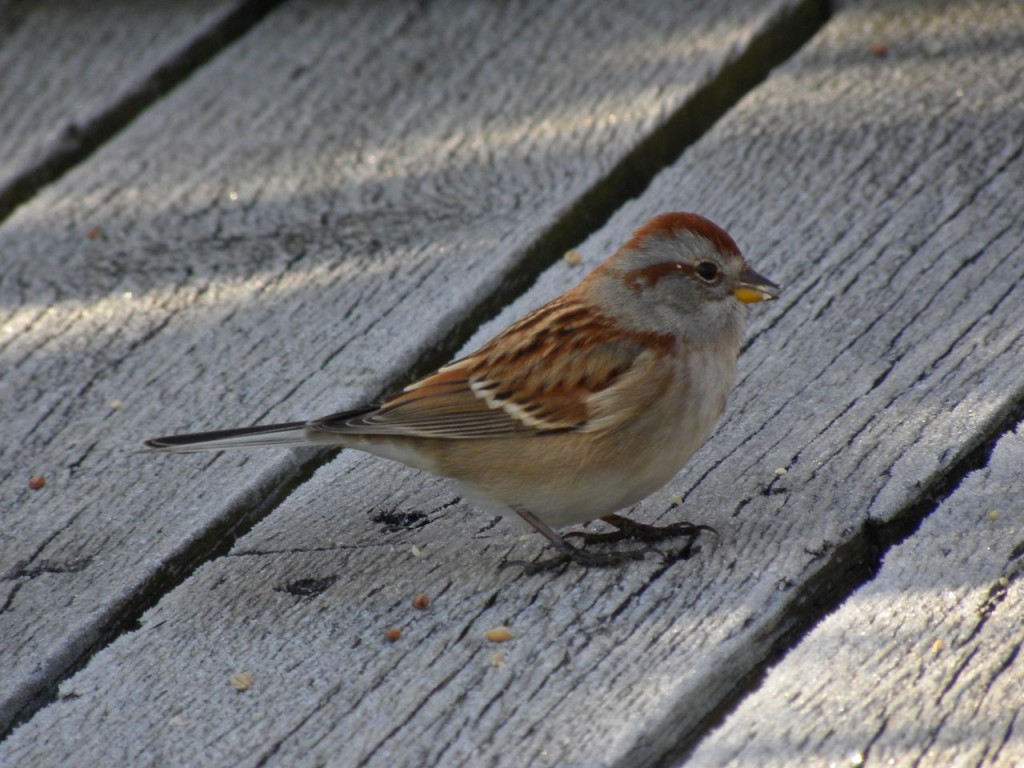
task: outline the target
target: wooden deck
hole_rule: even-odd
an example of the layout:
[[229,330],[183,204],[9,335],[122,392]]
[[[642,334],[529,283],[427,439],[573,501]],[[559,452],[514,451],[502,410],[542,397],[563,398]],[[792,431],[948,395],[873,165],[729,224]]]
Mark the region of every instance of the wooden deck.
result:
[[[463,766],[1013,766],[1024,762],[1024,3],[905,0],[670,2],[308,2],[42,3],[0,3],[0,593],[0,766]],[[731,403],[714,436],[672,484],[633,510],[639,519],[705,522],[718,530],[692,559],[529,576],[496,568],[503,558],[542,557],[543,539],[473,510],[449,483],[349,451],[334,455],[279,450],[188,456],[142,455],[141,440],[156,434],[315,416],[367,402],[476,343],[580,279],[647,217],[666,210],[697,210],[728,228],[754,267],[784,286],[781,300],[755,308]],[[514,635],[499,645],[484,638],[497,625]]]

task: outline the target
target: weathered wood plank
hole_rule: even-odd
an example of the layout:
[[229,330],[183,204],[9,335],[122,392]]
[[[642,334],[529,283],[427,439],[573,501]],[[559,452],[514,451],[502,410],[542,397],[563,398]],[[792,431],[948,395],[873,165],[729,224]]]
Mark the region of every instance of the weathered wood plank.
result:
[[[784,299],[756,314],[732,407],[712,442],[670,488],[637,508],[639,516],[677,518],[681,511],[664,512],[674,492],[684,496],[684,515],[716,526],[722,538],[692,560],[531,578],[493,570],[502,555],[536,556],[543,545],[479,518],[445,484],[400,470],[388,473],[373,459],[342,453],[242,540],[230,556],[209,564],[147,614],[140,630],[115,642],[65,685],[64,696],[0,746],[7,760],[57,763],[72,754],[119,762],[227,762],[240,765],[345,763],[350,764],[633,765],[649,763],[693,742],[792,630],[816,616],[813,604],[850,584],[871,547],[869,534],[915,506],[1020,403],[1024,286],[1024,228],[1019,217],[1019,187],[1024,176],[1022,8],[1015,3],[863,3],[844,8],[817,39],[580,249],[592,265],[648,214],[669,208],[700,209],[729,227],[756,266],[785,285]],[[559,264],[506,314],[520,313],[579,278],[582,271]],[[198,486],[176,494],[190,499],[216,492],[216,473],[236,471],[226,456],[201,477],[161,464],[156,480],[186,477]],[[499,649],[482,639],[485,628],[510,625],[517,637]],[[391,511],[423,514],[408,530],[382,531]],[[235,671],[254,674],[253,688],[239,695],[227,682]],[[408,602],[420,591],[434,599],[433,609],[417,613]],[[404,627],[403,639],[387,645],[381,634],[390,624]],[[887,58],[870,53],[878,38],[888,38]],[[254,455],[247,468],[254,473],[266,460]],[[223,400],[228,421],[240,404]]]
[[165,2],[147,0],[126,6],[104,3],[77,3],[66,0],[44,0],[30,3],[10,2],[0,4],[0,124],[0,217],[98,145],[148,103],[260,17],[268,3],[236,0]]
[[1024,766],[1024,731],[1021,720],[1021,693],[1024,689],[1024,623],[1024,532],[1024,426],[998,442],[987,467],[971,474],[907,542],[890,552],[879,575],[811,633],[768,677],[763,686],[700,746],[687,766],[877,765],[882,766]]
[[[0,638],[0,723],[8,720],[186,566],[273,500],[277,488],[296,474],[297,458],[279,453],[165,461],[129,452],[154,433],[330,411],[374,397],[446,338],[471,309],[513,284],[519,270],[586,194],[621,195],[601,184],[762,32],[781,11],[797,4],[745,2],[683,7],[652,3],[624,10],[616,2],[582,3],[403,3],[294,4],[282,8],[78,168],[24,206],[0,229],[5,268],[0,276],[0,392],[5,421],[0,453]],[[26,488],[32,474],[47,476],[44,490]]]

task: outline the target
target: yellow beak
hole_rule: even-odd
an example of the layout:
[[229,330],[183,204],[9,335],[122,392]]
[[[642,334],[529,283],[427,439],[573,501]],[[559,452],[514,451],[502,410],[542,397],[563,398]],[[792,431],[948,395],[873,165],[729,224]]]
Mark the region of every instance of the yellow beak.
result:
[[743,303],[755,303],[777,298],[780,289],[779,286],[748,267],[739,275],[739,282],[733,290],[734,296]]

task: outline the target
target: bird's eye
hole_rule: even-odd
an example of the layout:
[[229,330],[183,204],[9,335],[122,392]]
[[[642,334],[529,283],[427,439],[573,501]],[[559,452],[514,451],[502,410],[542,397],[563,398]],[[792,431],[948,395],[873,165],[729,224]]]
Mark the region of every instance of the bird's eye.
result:
[[702,261],[696,265],[696,274],[703,280],[710,283],[715,281],[719,275],[719,269],[718,265],[711,261]]

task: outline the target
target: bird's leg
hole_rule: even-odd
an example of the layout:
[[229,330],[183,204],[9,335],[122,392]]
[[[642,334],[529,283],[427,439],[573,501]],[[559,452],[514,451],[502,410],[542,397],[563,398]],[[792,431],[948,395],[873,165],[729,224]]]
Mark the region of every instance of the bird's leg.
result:
[[520,516],[547,539],[559,551],[556,556],[543,560],[531,562],[517,560],[504,562],[500,567],[521,566],[525,574],[532,574],[556,568],[562,568],[571,562],[586,567],[607,567],[617,565],[630,560],[640,560],[646,555],[646,550],[623,551],[598,553],[585,551],[570,544],[542,520],[528,510],[517,507],[512,507]]
[[617,514],[610,514],[599,519],[614,527],[615,531],[603,533],[576,531],[566,534],[565,538],[576,537],[580,538],[584,546],[596,543],[611,543],[629,539],[648,542],[656,542],[683,536],[693,540],[699,536],[701,532],[706,531],[717,534],[714,528],[706,525],[694,524],[684,521],[662,526],[657,526],[638,522]]

